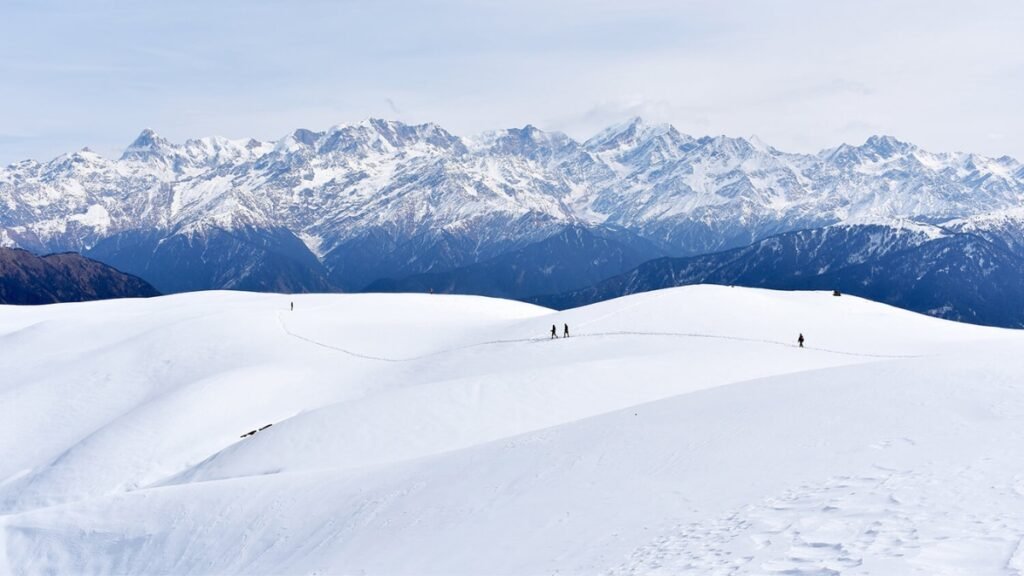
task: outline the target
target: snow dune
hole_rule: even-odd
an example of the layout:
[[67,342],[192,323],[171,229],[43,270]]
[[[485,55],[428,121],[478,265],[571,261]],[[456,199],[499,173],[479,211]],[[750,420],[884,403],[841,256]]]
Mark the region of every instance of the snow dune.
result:
[[[847,296],[696,286],[640,294],[561,313],[502,299],[437,295],[279,295],[209,292],[134,301],[0,308],[0,573],[277,574],[679,574],[1024,574],[1024,365],[1018,360],[1024,337],[1020,332],[945,322]],[[572,338],[549,341],[550,326],[569,324]],[[807,349],[794,346],[799,332],[807,336]]]

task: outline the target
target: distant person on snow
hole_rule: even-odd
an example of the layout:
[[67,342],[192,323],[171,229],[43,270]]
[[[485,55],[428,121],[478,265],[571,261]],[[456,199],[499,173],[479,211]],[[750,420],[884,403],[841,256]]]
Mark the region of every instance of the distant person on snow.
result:
[[805,341],[804,337],[802,333],[800,333],[797,340],[798,342],[799,347],[802,348],[804,347],[804,341]]
[[290,310],[293,311],[294,311],[294,302],[291,302],[290,305]]
[[568,323],[564,324],[564,328],[563,337],[568,338],[569,336],[569,329],[567,324]]
[[551,328],[551,339],[557,339],[557,330],[555,325],[553,324]]

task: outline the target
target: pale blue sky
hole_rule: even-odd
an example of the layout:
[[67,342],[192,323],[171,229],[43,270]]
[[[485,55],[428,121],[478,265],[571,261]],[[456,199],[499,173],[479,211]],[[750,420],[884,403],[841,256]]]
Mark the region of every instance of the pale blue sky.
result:
[[542,1],[453,0],[432,2],[244,1],[107,2],[82,0],[0,0],[0,164],[26,158],[45,159],[86,146],[114,156],[147,126],[176,141],[204,135],[274,139],[298,127],[317,129],[374,116],[413,122],[434,121],[460,135],[529,123],[584,138],[602,127],[634,115],[670,123],[691,134],[757,135],[779,148],[810,152],[845,141],[859,143],[872,133],[891,134],[935,150],[966,150],[1024,158],[1024,1],[1002,0],[980,3],[936,0]]

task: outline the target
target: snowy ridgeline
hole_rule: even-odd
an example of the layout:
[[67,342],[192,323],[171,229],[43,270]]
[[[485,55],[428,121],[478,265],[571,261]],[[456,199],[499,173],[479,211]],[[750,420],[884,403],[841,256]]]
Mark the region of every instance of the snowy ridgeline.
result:
[[[696,286],[641,294],[559,313],[520,303],[474,297],[407,295],[286,296],[220,292],[42,307],[0,308],[0,573],[347,574],[1021,574],[1024,564],[1024,337],[1020,332],[945,322],[847,296]],[[551,325],[569,324],[572,338],[548,340]],[[802,331],[807,348],[794,346]]]
[[[563,295],[586,289],[666,256],[694,257],[752,246],[747,274],[724,280],[709,278],[718,270],[689,267],[697,283],[721,283],[784,289],[834,288],[946,318],[1004,326],[1024,326],[1016,289],[1024,274],[1024,165],[1009,157],[990,158],[968,153],[936,153],[882,135],[813,154],[784,153],[755,139],[686,136],[669,125],[649,125],[638,119],[614,126],[583,142],[528,126],[463,139],[434,124],[411,125],[376,119],[315,132],[300,129],[273,142],[203,138],[176,144],[145,130],[117,160],[84,150],[43,162],[27,160],[0,169],[0,247],[19,247],[40,255],[71,250],[141,278],[163,294],[215,289],[292,293],[409,291],[475,294],[528,300],[555,295],[576,305],[594,300]],[[837,236],[875,236],[875,240],[851,250]],[[792,273],[778,274],[767,260],[793,266]]]
[[[968,153],[933,153],[890,137],[873,136],[859,146],[843,145],[815,154],[787,154],[755,139],[689,136],[668,125],[649,125],[638,119],[612,127],[583,142],[530,126],[461,139],[434,124],[413,125],[376,119],[317,132],[300,129],[274,142],[205,138],[174,144],[147,129],[115,160],[84,149],[44,162],[26,160],[0,169],[0,246],[16,246],[40,253],[74,250],[144,278],[164,293],[212,288],[253,289],[238,281],[245,271],[244,254],[293,282],[290,291],[263,278],[257,290],[322,292],[325,283],[353,292],[377,280],[446,270],[477,263],[550,237],[569,226],[625,231],[657,246],[646,256],[703,254],[745,245],[775,234],[836,224],[892,224],[912,220],[987,233],[1024,228],[1024,165],[1010,157],[990,158]],[[194,277],[190,286],[177,277],[198,272],[181,264],[186,253],[215,263],[213,277]],[[301,267],[303,273],[288,269],[262,249]]]

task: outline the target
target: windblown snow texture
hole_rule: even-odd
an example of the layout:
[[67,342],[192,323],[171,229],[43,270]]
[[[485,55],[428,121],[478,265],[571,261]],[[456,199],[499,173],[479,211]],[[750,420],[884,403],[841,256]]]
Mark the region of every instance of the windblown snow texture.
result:
[[[1021,332],[938,320],[846,295],[706,286],[647,292],[564,312],[504,300],[448,295],[281,295],[217,292],[36,307],[0,307],[0,574],[555,574],[1013,574],[1024,569],[1024,370]],[[547,329],[565,322],[574,336],[549,341]]]

